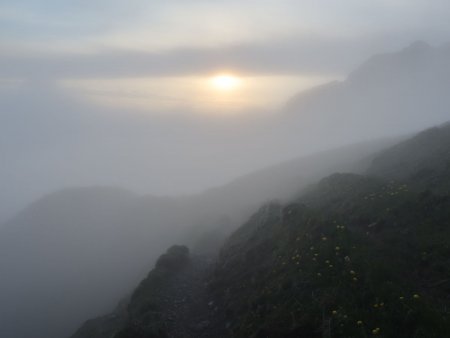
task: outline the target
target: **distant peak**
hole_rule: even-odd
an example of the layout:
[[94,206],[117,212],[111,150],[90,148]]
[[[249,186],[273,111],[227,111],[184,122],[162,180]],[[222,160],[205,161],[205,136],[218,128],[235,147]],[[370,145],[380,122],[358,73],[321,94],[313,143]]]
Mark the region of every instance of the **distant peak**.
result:
[[421,40],[419,40],[412,43],[407,47],[404,50],[403,48],[403,52],[411,53],[412,52],[418,52],[427,51],[433,48],[432,47],[432,46],[426,42]]

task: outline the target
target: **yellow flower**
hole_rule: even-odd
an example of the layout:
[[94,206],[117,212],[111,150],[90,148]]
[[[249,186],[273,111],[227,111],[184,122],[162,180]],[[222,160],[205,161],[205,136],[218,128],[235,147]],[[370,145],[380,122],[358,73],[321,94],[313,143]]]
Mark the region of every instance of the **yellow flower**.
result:
[[380,328],[376,328],[372,330],[372,334],[376,335],[380,332]]
[[400,300],[404,300],[404,297],[402,296],[399,297]]
[[322,236],[322,241],[326,241],[327,239],[328,238],[324,236],[323,238]]
[[356,274],[354,270],[351,270],[350,273],[351,275],[355,275]]
[[336,309],[335,311],[334,309],[332,312],[333,315],[336,315],[337,313]]
[[354,282],[357,282],[358,280],[355,276],[353,279]]
[[363,324],[364,323],[360,320],[358,320],[357,322],[357,326],[358,324],[359,326]]
[[414,294],[413,297],[415,299],[419,299],[420,297],[418,294]]
[[336,251],[339,251],[340,249],[339,245],[338,247],[337,245],[335,248]]

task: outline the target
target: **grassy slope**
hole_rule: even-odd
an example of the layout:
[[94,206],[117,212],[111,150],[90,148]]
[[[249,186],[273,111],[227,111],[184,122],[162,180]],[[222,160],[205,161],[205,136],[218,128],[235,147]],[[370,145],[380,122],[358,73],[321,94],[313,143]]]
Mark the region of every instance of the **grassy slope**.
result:
[[[263,208],[232,236],[222,251],[212,282],[211,287],[226,309],[232,337],[364,337],[374,335],[388,337],[439,337],[450,336],[449,298],[450,286],[450,201],[447,188],[450,177],[447,172],[448,158],[444,156],[450,149],[450,142],[442,144],[443,135],[437,138],[434,130],[430,141],[429,131],[379,156],[369,173],[386,175],[390,180],[347,174],[336,174],[323,180],[306,194],[290,205],[269,205]],[[402,176],[398,162],[405,162],[405,157],[417,164],[412,171],[409,165]],[[427,146],[416,156],[411,154],[419,143]],[[424,170],[428,173],[419,181],[416,175]],[[450,135],[448,126],[438,131]],[[397,177],[396,181],[391,180],[394,172]],[[427,154],[427,160],[421,160]]]

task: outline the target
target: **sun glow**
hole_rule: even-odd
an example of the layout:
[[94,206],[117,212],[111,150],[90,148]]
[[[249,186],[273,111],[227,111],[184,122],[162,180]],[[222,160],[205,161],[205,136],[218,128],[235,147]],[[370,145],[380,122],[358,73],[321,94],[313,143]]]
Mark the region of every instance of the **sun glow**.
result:
[[220,75],[214,76],[211,81],[211,82],[215,89],[222,91],[229,91],[237,89],[240,85],[242,81],[237,77],[232,75],[226,74],[222,74]]
[[[83,98],[96,104],[113,108],[117,111],[129,112],[130,110],[151,113],[167,112],[178,113],[196,112],[217,113],[222,111],[228,114],[232,112],[241,112],[245,110],[274,110],[283,105],[286,100],[299,92],[330,81],[335,79],[326,77],[266,76],[256,76],[236,75],[232,72],[218,72],[214,74],[196,76],[164,77],[101,79],[76,79],[60,81],[61,85],[68,90],[76,92]],[[19,86],[20,84],[4,83],[0,82],[0,88],[8,86]]]

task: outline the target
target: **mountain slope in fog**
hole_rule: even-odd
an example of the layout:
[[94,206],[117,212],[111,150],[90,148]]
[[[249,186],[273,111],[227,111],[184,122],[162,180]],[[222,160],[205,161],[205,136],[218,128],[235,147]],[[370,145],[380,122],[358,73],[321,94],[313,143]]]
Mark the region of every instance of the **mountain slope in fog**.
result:
[[[141,277],[146,268],[139,258],[155,256],[169,241],[163,236],[168,233],[162,230],[166,224],[161,219],[170,219],[170,202],[163,202],[156,198],[143,207],[139,196],[120,189],[106,188],[81,188],[62,191],[48,196],[36,202],[4,226],[0,234],[0,268],[2,277],[0,283],[1,304],[0,309],[2,321],[0,332],[1,337],[57,337],[63,335],[80,320],[80,313],[87,311],[94,315],[109,308],[118,301],[118,292],[122,295],[128,292],[128,285]],[[151,260],[146,264],[152,264]]]
[[396,135],[414,130],[418,131],[426,127],[443,123],[450,118],[450,98],[447,90],[450,85],[450,44],[434,48],[423,42],[417,42],[398,52],[374,56],[349,75],[345,81],[330,83],[299,94],[290,100],[285,108],[289,123],[293,124],[303,132],[323,135],[322,131],[327,131],[328,138],[338,142],[349,137],[356,139],[385,135]]
[[[231,235],[223,247],[217,262],[190,277],[191,270],[200,263],[198,257],[188,257],[186,247],[181,258],[170,252],[179,251],[177,247],[161,257],[160,262],[136,290],[128,304],[114,315],[87,322],[73,337],[79,338],[199,337],[354,337],[376,335],[391,337],[444,337],[450,334],[448,306],[449,283],[450,195],[430,182],[429,186],[408,173],[412,168],[397,166],[399,159],[412,156],[419,162],[427,161],[427,171],[444,186],[448,184],[450,175],[441,175],[441,168],[450,166],[450,159],[434,151],[441,148],[445,153],[450,152],[450,143],[444,141],[450,134],[450,127],[429,130],[378,155],[366,175],[348,174],[334,174],[313,185],[299,197],[287,204],[272,203],[263,207]],[[383,174],[385,170],[380,170],[380,161],[386,167],[396,168],[397,181]],[[208,286],[191,299],[192,289]]]
[[[289,205],[272,204],[262,209],[233,234],[223,249],[212,278],[211,290],[229,315],[227,320],[230,324],[227,334],[238,337],[261,336],[353,337],[375,335],[390,337],[444,337],[450,334],[448,306],[449,279],[450,199],[448,188],[450,159],[449,126],[444,126],[423,133],[378,155],[365,175],[335,174],[322,180]],[[414,158],[414,162],[426,164],[429,181],[420,180],[422,167],[397,166],[404,158]],[[447,173],[443,175],[442,168],[447,168]],[[397,180],[391,179],[394,172]]]
[[[96,187],[90,188],[67,189],[50,195],[36,202],[6,224],[0,229],[0,274],[5,277],[0,280],[0,312],[5,324],[0,327],[0,336],[47,338],[65,336],[85,319],[106,312],[138,282],[154,262],[160,252],[173,243],[180,242],[188,244],[198,251],[209,252],[217,250],[226,236],[264,202],[274,198],[287,200],[301,189],[316,180],[337,170],[360,172],[367,166],[366,154],[379,150],[393,140],[385,140],[355,145],[298,159],[248,175],[222,187],[216,188],[199,195],[175,198],[141,196],[121,189]],[[36,311],[43,306],[47,311]],[[25,326],[20,325],[24,320],[29,324]]]
[[424,132],[407,142],[402,143],[395,147],[375,157],[372,165],[369,170],[369,174],[386,177],[391,179],[414,182],[414,185],[424,189],[426,188],[446,194],[450,193],[450,151],[448,146],[450,143],[450,123],[438,128],[433,128]]

